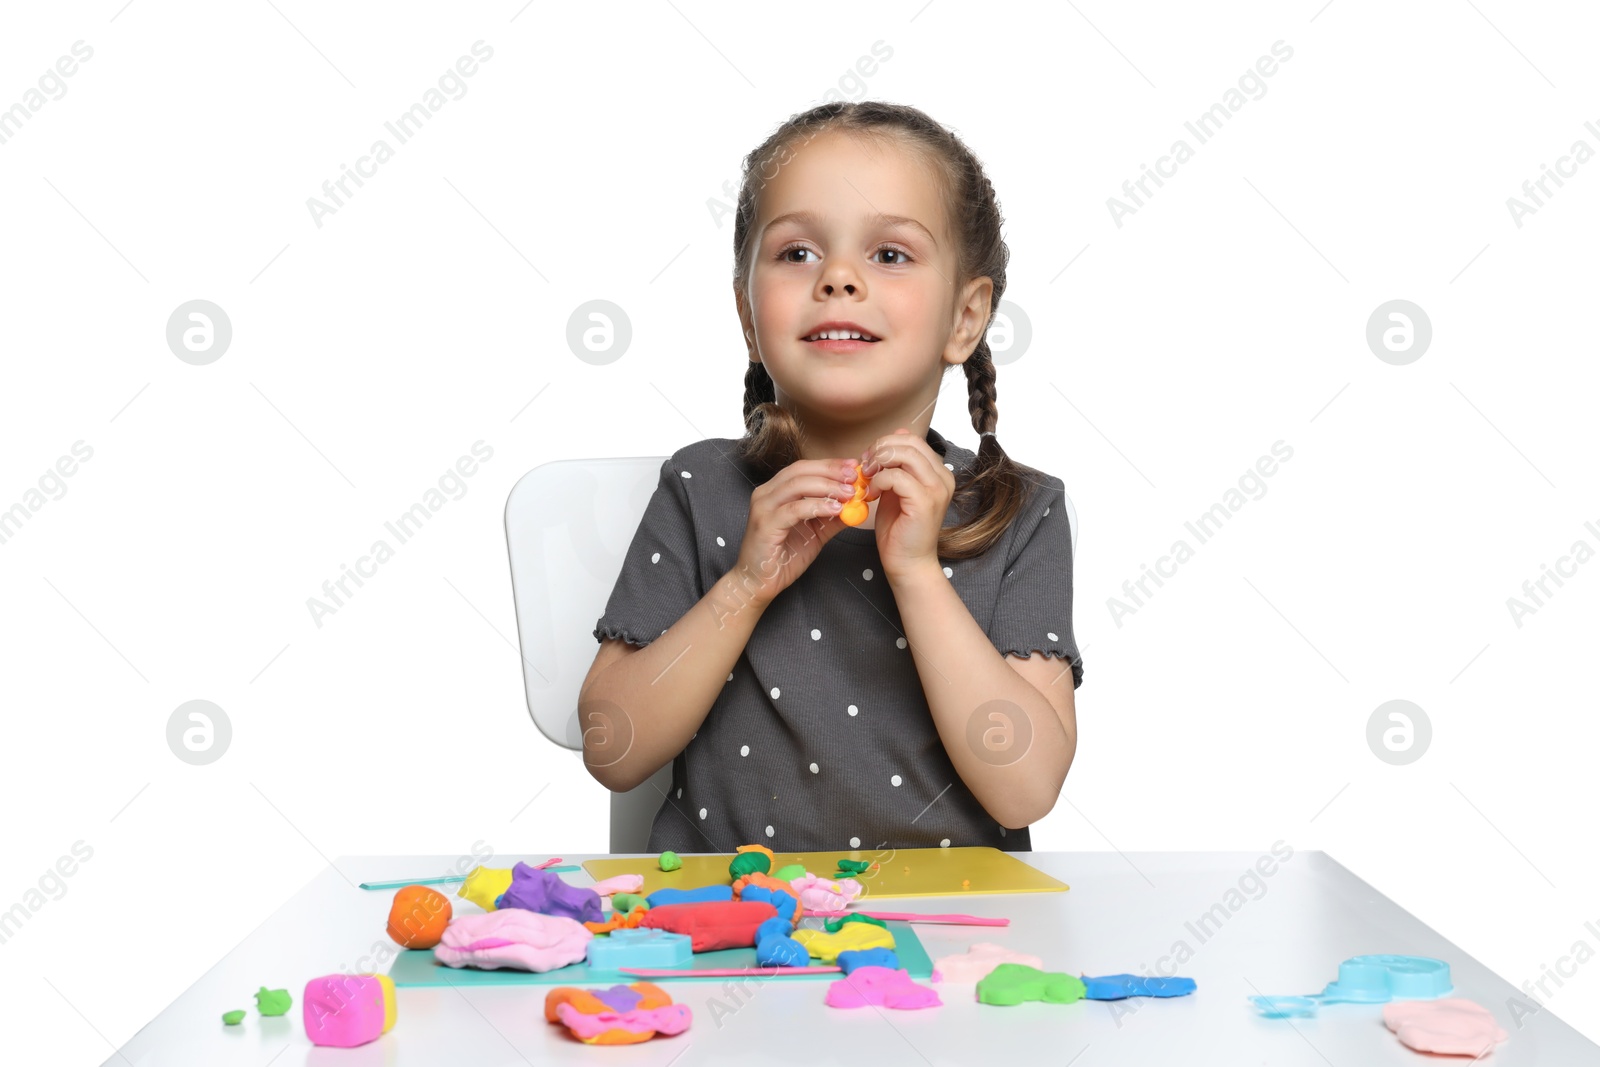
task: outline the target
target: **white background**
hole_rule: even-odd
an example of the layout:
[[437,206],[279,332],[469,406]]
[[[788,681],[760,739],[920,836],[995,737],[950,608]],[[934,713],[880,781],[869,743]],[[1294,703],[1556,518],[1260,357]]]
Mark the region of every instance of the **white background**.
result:
[[[606,792],[533,728],[522,701],[501,512],[510,485],[553,458],[664,455],[698,438],[739,436],[745,357],[730,292],[732,222],[709,207],[771,127],[829,93],[912,103],[959,132],[986,164],[1008,220],[1009,299],[1032,321],[1031,345],[998,368],[999,438],[1016,458],[1063,478],[1080,516],[1075,629],[1085,656],[1078,755],[1060,804],[1032,830],[1037,850],[1323,849],[1515,984],[1538,978],[1581,939],[1600,950],[1600,876],[1590,822],[1597,731],[1592,668],[1600,563],[1589,562],[1518,628],[1505,603],[1600,522],[1593,461],[1595,243],[1600,162],[1589,162],[1518,228],[1505,202],[1600,123],[1592,50],[1600,22],[1586,5],[1464,2],[1183,5],[890,4],[792,10],[680,0],[599,11],[517,0],[462,6],[113,0],[7,8],[0,37],[0,108],[13,106],[80,39],[94,54],[0,149],[4,213],[0,508],[11,507],[80,439],[94,454],[0,549],[5,726],[0,909],[22,902],[76,841],[93,851],[0,949],[0,998],[61,1063],[98,1063],[339,854],[604,851]],[[305,604],[481,439],[494,453],[429,525],[319,629]],[[1116,624],[1106,604],[1281,439],[1294,456],[1144,607]],[[427,126],[319,228],[306,205],[481,40],[495,51]],[[165,344],[167,317],[192,298],[216,301],[232,320],[231,348],[207,367],[180,362]],[[613,300],[632,320],[632,347],[607,367],[579,361],[565,345],[567,317],[589,299]],[[220,704],[234,729],[226,756],[203,768],[180,763],[165,743],[169,715],[192,698]],[[1432,346],[1405,367],[1379,361],[1364,339],[1371,312],[1393,298],[1417,302],[1432,320]],[[1368,716],[1396,697],[1425,709],[1434,737],[1421,760],[1391,767],[1367,748]],[[1282,39],[1294,54],[1207,144],[1184,130]],[[1119,228],[1106,202],[1182,136],[1196,155]],[[1588,962],[1543,1000],[1592,1038],[1600,1038],[1600,962]],[[948,379],[933,425],[974,448],[960,373]],[[867,79],[850,73],[879,40],[893,51]],[[1195,887],[1197,912],[1226,887]],[[304,976],[261,976],[298,994]]]

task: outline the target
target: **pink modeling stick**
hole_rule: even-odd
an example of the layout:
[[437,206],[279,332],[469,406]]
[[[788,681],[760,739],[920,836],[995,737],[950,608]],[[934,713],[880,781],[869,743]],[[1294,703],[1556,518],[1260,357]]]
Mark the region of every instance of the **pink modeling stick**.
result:
[[687,977],[691,978],[749,976],[769,976],[795,974],[839,973],[842,969],[838,966],[818,965],[812,966],[763,968],[759,967],[705,969],[667,969],[619,968],[620,973],[639,977],[658,978]]
[[1009,926],[1009,918],[989,918],[957,913],[939,914],[861,910],[851,911],[807,910],[806,915],[829,918],[842,917],[853,914],[864,915],[884,920],[891,920],[918,923],[990,926]]
[[563,862],[561,858],[552,858],[532,868],[535,870],[542,870],[561,863]]

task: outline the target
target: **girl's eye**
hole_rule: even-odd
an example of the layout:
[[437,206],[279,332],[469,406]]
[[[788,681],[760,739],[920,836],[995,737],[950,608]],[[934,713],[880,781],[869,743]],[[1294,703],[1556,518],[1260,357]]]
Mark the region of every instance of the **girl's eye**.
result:
[[[905,256],[905,262],[909,262],[911,257],[908,253],[900,249],[890,246],[884,246],[878,250],[878,253],[888,252],[893,255]],[[902,265],[900,264],[890,264],[893,265]]]
[[[776,259],[791,263],[804,263],[806,260],[796,260],[790,257],[792,253],[801,252],[811,255],[816,255],[811,249],[798,245],[793,245],[783,249],[776,254]],[[903,265],[911,260],[910,254],[901,249],[890,246],[882,246],[873,255],[880,255],[886,252],[890,254],[905,257],[901,262],[892,262],[884,265]]]
[[798,245],[794,245],[786,248],[779,252],[776,257],[777,259],[792,263],[801,263],[806,262],[803,260],[794,260],[789,258],[792,252],[803,252],[814,255],[810,249]]

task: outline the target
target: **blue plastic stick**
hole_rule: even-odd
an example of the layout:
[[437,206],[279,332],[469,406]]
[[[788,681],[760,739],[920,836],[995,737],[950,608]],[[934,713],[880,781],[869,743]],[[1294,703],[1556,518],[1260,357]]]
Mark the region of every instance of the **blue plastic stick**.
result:
[[[465,881],[466,875],[365,883],[359,883],[359,888],[369,890],[395,889],[410,885],[431,885],[461,882]],[[543,869],[556,873],[576,871],[582,868],[578,865],[559,865]]]

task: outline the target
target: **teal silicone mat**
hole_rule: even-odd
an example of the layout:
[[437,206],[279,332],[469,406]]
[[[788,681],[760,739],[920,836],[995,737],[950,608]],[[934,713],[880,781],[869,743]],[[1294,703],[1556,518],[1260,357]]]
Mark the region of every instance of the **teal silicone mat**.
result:
[[[639,980],[658,982],[696,979],[695,970],[758,966],[754,948],[736,948],[694,954],[691,966],[675,977],[642,979],[613,970],[594,969],[581,961],[552,971],[538,973],[506,968],[495,969],[455,968],[438,963],[432,950],[409,950],[400,952],[389,973],[396,987],[535,985],[600,985],[627,984]],[[895,952],[903,969],[914,979],[927,980],[932,976],[932,961],[909,923],[889,920],[886,925],[895,938]],[[783,980],[839,980],[843,973],[772,975]],[[727,978],[713,977],[698,980],[723,981]],[[802,927],[811,925],[802,919]]]

